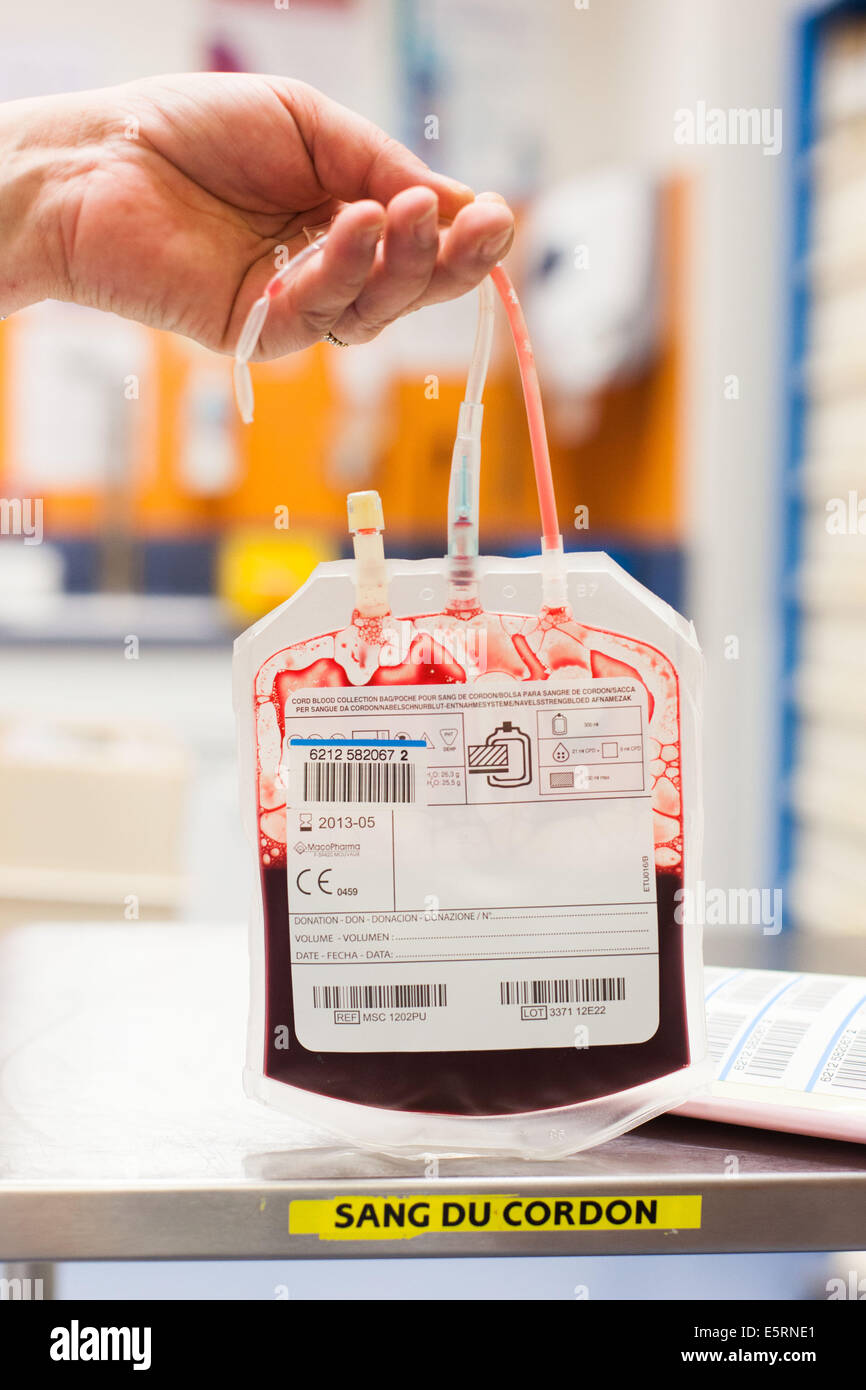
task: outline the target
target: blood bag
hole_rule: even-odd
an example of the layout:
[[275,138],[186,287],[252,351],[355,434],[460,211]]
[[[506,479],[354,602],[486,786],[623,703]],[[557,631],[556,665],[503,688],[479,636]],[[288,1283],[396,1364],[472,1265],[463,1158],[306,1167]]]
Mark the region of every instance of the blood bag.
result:
[[[563,554],[523,326],[523,365],[545,529],[539,555],[515,560],[477,555],[477,488],[483,372],[471,374],[454,450],[446,557],[417,561],[385,559],[382,503],[374,493],[352,494],[348,506],[356,559],[319,565],[299,592],[236,640],[234,670],[244,821],[256,867],[255,909],[251,924],[251,1000],[245,1085],[248,1094],[358,1145],[392,1153],[502,1153],[553,1158],[595,1144],[685,1100],[707,1080],[699,929],[681,910],[685,892],[699,878],[701,827],[699,744],[702,662],[693,627],[602,553]],[[483,297],[478,340],[489,349],[489,300]],[[520,309],[508,283],[499,285],[511,319]],[[253,394],[245,381],[239,396],[248,415]]]

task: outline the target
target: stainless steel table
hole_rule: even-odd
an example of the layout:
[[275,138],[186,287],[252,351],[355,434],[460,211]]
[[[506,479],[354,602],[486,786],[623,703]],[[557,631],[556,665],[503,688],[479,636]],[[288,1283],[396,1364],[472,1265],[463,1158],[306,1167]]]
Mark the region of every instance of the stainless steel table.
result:
[[[866,1149],[667,1116],[587,1154],[547,1164],[482,1160],[441,1162],[438,1179],[424,1178],[424,1163],[361,1156],[244,1099],[240,1086],[247,984],[245,933],[240,928],[164,926],[71,925],[17,928],[0,936],[0,1261],[93,1259],[602,1254],[866,1249]],[[365,1193],[378,1196],[469,1194],[564,1198],[701,1194],[704,1207],[700,1229],[421,1234],[410,1240],[330,1241],[288,1233],[288,1204],[298,1199]]]

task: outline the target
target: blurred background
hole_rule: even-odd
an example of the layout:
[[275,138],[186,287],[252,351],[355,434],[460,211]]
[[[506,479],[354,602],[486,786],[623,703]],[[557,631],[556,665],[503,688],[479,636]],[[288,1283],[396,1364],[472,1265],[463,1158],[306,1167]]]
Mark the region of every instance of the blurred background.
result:
[[[99,86],[150,74],[200,68],[273,72],[303,78],[400,137],[435,168],[509,198],[520,222],[509,267],[520,289],[542,372],[566,548],[608,549],[631,573],[694,620],[706,657],[706,884],[784,890],[785,925],[811,946],[819,969],[828,932],[851,946],[835,967],[863,971],[862,904],[866,890],[866,739],[864,605],[866,590],[866,2],[812,6],[776,0],[214,0],[150,0],[144,24],[107,0],[28,7],[1,0],[0,99]],[[230,672],[232,636],[294,590],[317,561],[346,554],[345,491],[376,486],[385,501],[390,554],[441,553],[448,467],[476,309],[472,298],[401,320],[373,344],[344,354],[325,346],[254,369],[256,423],[242,428],[233,405],[230,362],[186,341],[80,307],[44,302],[0,323],[0,497],[43,500],[43,543],[0,534],[0,925],[39,920],[239,922],[245,916],[251,879],[238,821]],[[524,554],[536,548],[538,527],[519,381],[504,340],[495,355],[485,410],[482,540],[486,552]],[[737,955],[728,938],[709,948],[710,960]]]

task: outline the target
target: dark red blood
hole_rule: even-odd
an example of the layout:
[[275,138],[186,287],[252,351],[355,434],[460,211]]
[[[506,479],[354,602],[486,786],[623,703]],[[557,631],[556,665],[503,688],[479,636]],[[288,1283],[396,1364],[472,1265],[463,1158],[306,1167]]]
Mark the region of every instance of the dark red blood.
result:
[[591,673],[596,678],[624,678],[635,679],[641,683],[647,691],[648,705],[648,720],[652,719],[654,708],[654,698],[639,673],[633,666],[595,650],[590,650]]
[[[591,1047],[587,1049],[556,1048],[420,1053],[315,1053],[304,1048],[295,1033],[289,935],[287,876],[285,865],[261,869],[266,928],[267,1013],[265,1071],[273,1079],[320,1094],[380,1108],[464,1115],[510,1114],[570,1105],[638,1085],[686,1066],[690,1062],[685,1015],[681,924],[677,922],[675,893],[682,885],[681,875],[657,872],[660,992],[660,1025],[651,1039],[642,1043]],[[275,1047],[276,1037],[284,1025],[289,1031],[289,1047]]]
[[[682,873],[656,871],[658,911],[660,1024],[654,1035],[643,1043],[575,1048],[541,1048],[423,1053],[315,1053],[304,1048],[295,1033],[286,868],[282,850],[279,862],[261,866],[266,952],[266,1001],[265,1072],[270,1078],[326,1096],[386,1109],[465,1115],[511,1114],[559,1107],[590,1100],[645,1083],[688,1065],[689,1055],[683,976],[682,927],[676,917],[677,890],[682,888]],[[398,667],[380,668],[368,683],[383,686],[465,683],[466,673],[446,650],[428,644],[413,643],[406,662]],[[334,661],[320,660],[302,671],[280,673],[275,680],[274,697],[282,727],[282,713],[288,693],[304,688],[349,685],[343,669]],[[590,652],[591,670],[594,677],[642,679],[635,667],[597,651]],[[514,647],[534,679],[547,679],[548,672],[520,633],[513,637]],[[284,1027],[288,1032],[288,1047],[275,1044]],[[654,707],[653,695],[647,690],[650,718]]]

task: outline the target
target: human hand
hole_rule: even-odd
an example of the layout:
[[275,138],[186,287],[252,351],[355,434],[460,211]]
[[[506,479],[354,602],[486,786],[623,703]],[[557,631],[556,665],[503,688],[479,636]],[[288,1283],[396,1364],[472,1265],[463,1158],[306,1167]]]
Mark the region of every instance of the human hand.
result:
[[473,201],[472,190],[431,171],[423,162],[366,120],[300,82],[277,77],[208,73],[149,79],[99,91],[16,102],[0,107],[0,314],[48,296],[83,303],[189,336],[217,351],[232,352],[247,312],[277,268],[276,248],[293,254],[307,243],[303,228],[335,221],[323,253],[307,262],[273,303],[256,357],[271,358],[307,346],[331,330],[342,342],[365,343],[397,316],[471,290],[506,253],[513,235],[513,214],[494,194]]

